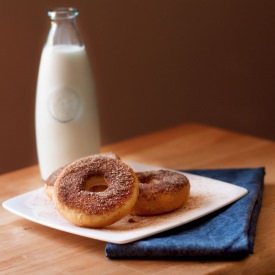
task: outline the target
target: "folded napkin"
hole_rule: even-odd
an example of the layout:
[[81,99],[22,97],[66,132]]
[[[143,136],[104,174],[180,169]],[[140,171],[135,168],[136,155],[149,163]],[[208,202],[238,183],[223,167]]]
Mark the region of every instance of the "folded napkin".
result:
[[253,253],[253,249],[256,230],[257,219],[260,211],[264,182],[265,168],[248,168],[246,169],[229,169],[207,170],[192,170],[184,171],[191,173],[231,183],[245,188],[249,190],[248,194],[239,200],[211,214],[192,222],[142,240],[126,244],[112,244],[110,243],[106,245],[106,256],[113,259],[118,258],[171,259],[239,259]]

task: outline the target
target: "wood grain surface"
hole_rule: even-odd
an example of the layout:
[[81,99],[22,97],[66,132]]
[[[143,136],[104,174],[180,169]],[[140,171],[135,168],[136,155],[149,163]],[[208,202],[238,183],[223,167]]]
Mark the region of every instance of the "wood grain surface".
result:
[[[105,243],[95,240],[61,232],[32,222],[19,217],[7,211],[1,207],[0,234],[1,249],[0,262],[0,274],[124,274],[128,272],[132,274],[267,274],[275,274],[275,220],[273,219],[275,210],[275,143],[271,141],[197,124],[184,124],[176,127],[123,141],[103,147],[102,152],[112,151],[120,155],[123,160],[133,161],[176,169],[261,167],[266,166],[265,188],[262,208],[258,222],[254,253],[241,261],[183,261],[125,260],[109,260],[105,255]],[[33,166],[0,176],[1,203],[7,199],[42,186],[38,166]]]

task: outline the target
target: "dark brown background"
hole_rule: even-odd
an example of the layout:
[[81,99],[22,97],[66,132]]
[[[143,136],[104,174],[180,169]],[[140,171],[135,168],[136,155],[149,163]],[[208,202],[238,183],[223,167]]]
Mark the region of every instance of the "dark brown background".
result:
[[49,21],[46,15],[46,10],[60,6],[76,6],[79,10],[78,24],[85,42],[94,73],[97,89],[100,109],[102,136],[102,145],[184,122],[201,122],[275,140],[274,120],[275,114],[274,97],[275,1],[271,0],[252,1],[206,0],[108,0],[53,1],[47,0],[6,1],[0,0],[1,15],[0,20],[1,48],[0,55],[1,105],[0,172],[8,171],[36,163],[36,156],[34,126],[34,108],[37,73],[41,51],[49,28]]

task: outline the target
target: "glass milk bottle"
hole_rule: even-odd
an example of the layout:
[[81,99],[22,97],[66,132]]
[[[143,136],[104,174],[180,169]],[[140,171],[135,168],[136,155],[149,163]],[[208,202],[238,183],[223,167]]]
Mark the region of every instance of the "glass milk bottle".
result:
[[35,117],[36,137],[37,150],[38,158],[42,179],[46,180],[51,173],[58,168],[84,156],[99,152],[100,143],[99,128],[99,122],[94,83],[93,84],[92,75],[85,48],[78,31],[76,21],[78,11],[73,8],[58,8],[47,12],[51,22],[51,26],[46,43],[43,49],[39,68],[36,97]]

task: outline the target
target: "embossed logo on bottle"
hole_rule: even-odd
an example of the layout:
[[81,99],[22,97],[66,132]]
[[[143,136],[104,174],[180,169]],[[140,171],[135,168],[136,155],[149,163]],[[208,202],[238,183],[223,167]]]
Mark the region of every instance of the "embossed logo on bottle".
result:
[[49,99],[48,105],[49,111],[52,117],[58,121],[64,123],[69,122],[76,118],[79,113],[81,109],[81,101],[80,97],[77,92],[70,88],[65,86],[61,86],[56,88],[51,92]]

